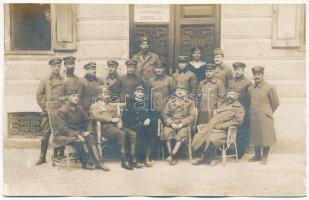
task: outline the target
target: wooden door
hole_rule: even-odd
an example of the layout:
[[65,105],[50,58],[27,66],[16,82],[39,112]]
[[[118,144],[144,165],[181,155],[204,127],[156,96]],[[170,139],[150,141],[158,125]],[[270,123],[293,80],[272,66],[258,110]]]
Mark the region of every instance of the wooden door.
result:
[[213,49],[220,46],[220,5],[212,4],[208,5],[204,4],[202,5],[177,5],[175,9],[175,58],[180,55],[185,55],[191,57],[191,48],[195,46],[201,46],[203,49],[202,58],[208,62],[212,62],[212,55]]

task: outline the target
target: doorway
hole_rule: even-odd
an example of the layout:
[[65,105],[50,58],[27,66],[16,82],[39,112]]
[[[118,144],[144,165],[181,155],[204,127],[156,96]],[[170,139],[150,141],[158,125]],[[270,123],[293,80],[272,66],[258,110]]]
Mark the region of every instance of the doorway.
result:
[[173,73],[175,70],[176,57],[180,55],[185,55],[191,57],[191,48],[195,46],[201,46],[203,50],[202,55],[202,59],[208,62],[212,62],[212,53],[213,49],[220,46],[220,28],[221,24],[220,17],[220,4],[184,4],[180,5],[130,5],[130,58],[139,51],[139,45],[138,38],[144,35],[148,36],[150,39],[150,47],[151,51],[159,55],[160,59],[169,66],[169,72]]

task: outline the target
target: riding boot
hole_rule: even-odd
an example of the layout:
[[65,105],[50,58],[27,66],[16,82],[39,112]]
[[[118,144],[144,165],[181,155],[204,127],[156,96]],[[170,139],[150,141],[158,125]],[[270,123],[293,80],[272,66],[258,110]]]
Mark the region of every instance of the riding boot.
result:
[[46,163],[46,157],[48,146],[48,140],[47,142],[44,140],[42,140],[41,143],[41,151],[39,160],[34,164],[37,165],[37,166],[42,164],[45,163]]

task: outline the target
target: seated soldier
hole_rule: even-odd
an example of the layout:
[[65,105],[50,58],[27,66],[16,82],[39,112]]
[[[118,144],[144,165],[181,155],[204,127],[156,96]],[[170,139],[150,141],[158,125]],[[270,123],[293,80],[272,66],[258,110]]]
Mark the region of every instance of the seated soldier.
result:
[[[190,127],[193,123],[196,118],[197,114],[195,110],[195,106],[193,101],[188,98],[187,92],[186,88],[184,84],[178,83],[177,87],[175,92],[176,96],[168,101],[164,110],[163,114],[163,118],[167,126],[163,128],[163,133],[161,136],[161,140],[166,141],[167,146],[169,154],[166,160],[171,165],[175,165],[177,161],[176,162],[175,156],[180,148],[182,143],[187,139],[189,132],[188,127]],[[172,150],[171,141],[173,139],[177,140],[175,146]]]
[[235,92],[231,91],[227,93],[227,101],[221,107],[216,110],[216,113],[212,119],[206,124],[202,124],[198,126],[198,131],[194,137],[192,143],[191,148],[192,146],[193,151],[196,151],[204,146],[203,150],[204,154],[203,159],[201,158],[196,159],[191,163],[195,165],[200,164],[204,162],[211,165],[211,166],[216,164],[215,155],[216,157],[216,147],[226,142],[227,135],[227,131],[230,126],[237,126],[242,124],[244,119],[244,114],[245,112],[243,106],[239,103],[238,98],[239,94]]
[[126,108],[123,114],[123,119],[125,127],[135,131],[137,136],[136,157],[136,161],[132,159],[132,164],[137,168],[141,168],[145,166],[148,167],[152,167],[153,163],[150,160],[150,152],[149,150],[152,140],[151,134],[149,126],[152,120],[149,118],[151,117],[150,112],[150,104],[146,94],[145,93],[146,88],[145,84],[138,84],[132,87],[134,88],[133,97],[128,98]]
[[133,131],[123,127],[121,118],[118,113],[117,102],[112,102],[109,89],[105,86],[102,86],[98,89],[101,91],[101,95],[97,98],[97,102],[92,104],[90,108],[90,114],[93,119],[101,122],[101,129],[102,137],[106,138],[109,140],[117,143],[120,149],[121,159],[121,167],[129,170],[133,170],[133,167],[128,164],[125,154],[125,140],[127,136],[130,140],[131,146],[131,153],[133,157],[135,155],[136,137],[136,133]]
[[[69,145],[73,147],[77,151],[77,155],[80,159],[82,163],[82,167],[85,169],[87,168],[88,158],[91,158],[94,164],[96,169],[100,169],[105,171],[109,171],[109,168],[99,162],[100,156],[95,142],[95,138],[92,134],[92,125],[88,117],[83,109],[79,103],[79,93],[72,93],[74,94],[69,94],[68,99],[62,107],[58,110],[55,118],[56,122],[55,129],[55,136],[54,140],[56,145],[60,147],[65,145]],[[90,152],[88,156],[86,152]]]

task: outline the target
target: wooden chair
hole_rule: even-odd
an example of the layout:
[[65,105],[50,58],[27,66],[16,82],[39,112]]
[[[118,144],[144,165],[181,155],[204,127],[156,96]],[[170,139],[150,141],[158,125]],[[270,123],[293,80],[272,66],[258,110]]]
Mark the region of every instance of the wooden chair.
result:
[[[63,102],[61,101],[54,101],[50,102],[47,102],[46,104],[49,121],[51,132],[52,139],[50,140],[53,141],[54,141],[55,133],[54,126],[55,128],[55,120],[57,113],[58,109],[63,105]],[[65,153],[65,159],[58,159],[55,155],[55,149],[57,148],[54,142],[52,142],[52,149],[53,149],[51,157],[52,162],[52,166],[56,166],[56,164],[62,165],[64,164],[68,167],[72,166],[71,165],[71,160],[75,160],[75,161],[77,160],[69,155],[72,155],[74,153],[72,149],[69,145],[65,145],[64,147]]]
[[[236,140],[237,134],[237,127],[233,126],[228,127],[227,136],[226,142],[217,148],[218,149],[221,151],[221,156],[220,156],[222,160],[223,166],[224,164],[225,166],[227,157],[235,157],[237,162],[238,160],[237,144]],[[234,149],[234,154],[228,155],[226,153],[232,146]]]
[[[192,132],[194,132],[196,131],[197,123],[197,114],[196,117],[192,125],[187,127],[188,129],[188,136],[184,143],[187,146],[188,150],[188,156],[191,163],[192,160],[192,151],[191,147],[192,139]],[[159,138],[163,132],[163,127],[164,129],[163,123],[160,118],[159,120],[158,118],[158,129],[157,134]],[[165,156],[164,147],[165,144],[162,144],[162,142],[160,142],[160,146],[161,158],[163,160]],[[196,108],[195,109],[196,113],[198,112]]]

